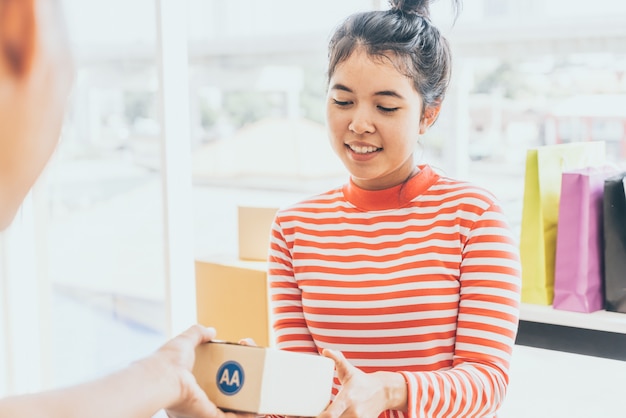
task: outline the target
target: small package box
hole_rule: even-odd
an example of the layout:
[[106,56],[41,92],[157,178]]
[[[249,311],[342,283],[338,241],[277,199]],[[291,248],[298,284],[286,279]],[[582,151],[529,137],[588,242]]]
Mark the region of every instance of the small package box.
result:
[[222,340],[231,341],[238,341],[244,338],[252,338],[259,346],[271,346],[271,332],[267,275],[267,263],[239,260],[233,256],[229,257],[197,259],[195,263],[196,279],[196,289],[197,319],[200,324],[216,328],[218,337]]
[[238,246],[239,258],[243,260],[247,260],[266,261],[268,256],[270,235],[271,227],[275,216],[278,209],[273,207],[238,206]]
[[331,359],[321,356],[276,349],[219,342],[210,342],[196,348],[196,358],[193,373],[200,386],[217,406],[224,410],[263,414],[311,417],[319,415],[328,405],[331,399],[334,370],[334,363]]

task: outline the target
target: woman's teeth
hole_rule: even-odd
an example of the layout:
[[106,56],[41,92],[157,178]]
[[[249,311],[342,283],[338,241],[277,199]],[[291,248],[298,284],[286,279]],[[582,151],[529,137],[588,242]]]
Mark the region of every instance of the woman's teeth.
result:
[[372,146],[366,146],[348,145],[351,150],[358,154],[365,154],[374,152],[378,150],[379,150],[379,148]]

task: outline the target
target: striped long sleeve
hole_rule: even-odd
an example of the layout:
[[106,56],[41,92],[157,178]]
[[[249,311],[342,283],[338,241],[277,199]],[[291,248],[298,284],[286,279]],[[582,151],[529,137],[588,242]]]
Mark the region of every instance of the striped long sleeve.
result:
[[[342,351],[350,363],[365,372],[388,371],[402,373],[407,384],[408,412],[387,411],[381,416],[436,417],[494,417],[506,394],[510,358],[516,335],[519,315],[520,273],[518,246],[498,205],[489,193],[473,185],[438,176],[429,166],[422,166],[420,173],[406,183],[387,190],[365,191],[351,183],[280,210],[272,227],[268,270],[272,303],[273,323],[277,346],[287,350],[317,353],[326,348]],[[334,395],[338,392],[340,382],[335,378]]]

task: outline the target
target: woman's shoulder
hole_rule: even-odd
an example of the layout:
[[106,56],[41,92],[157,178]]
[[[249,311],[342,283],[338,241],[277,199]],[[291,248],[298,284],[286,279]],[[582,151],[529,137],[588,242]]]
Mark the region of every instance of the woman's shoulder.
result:
[[328,211],[345,206],[345,201],[342,190],[342,186],[336,187],[321,193],[311,195],[293,203],[285,205],[278,210],[279,216],[287,216],[290,214],[300,214],[308,212],[321,211]]
[[497,197],[489,190],[485,187],[468,180],[457,179],[440,174],[438,180],[429,190],[430,194],[444,200],[452,200],[460,203],[467,202],[482,203],[481,206],[486,205],[488,206],[499,205]]

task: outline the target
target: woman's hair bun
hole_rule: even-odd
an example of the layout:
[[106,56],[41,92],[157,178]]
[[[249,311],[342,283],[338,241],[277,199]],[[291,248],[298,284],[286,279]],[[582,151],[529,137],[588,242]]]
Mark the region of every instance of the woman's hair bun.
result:
[[419,15],[425,17],[429,17],[429,12],[430,0],[389,0],[391,10],[401,11],[402,13]]

